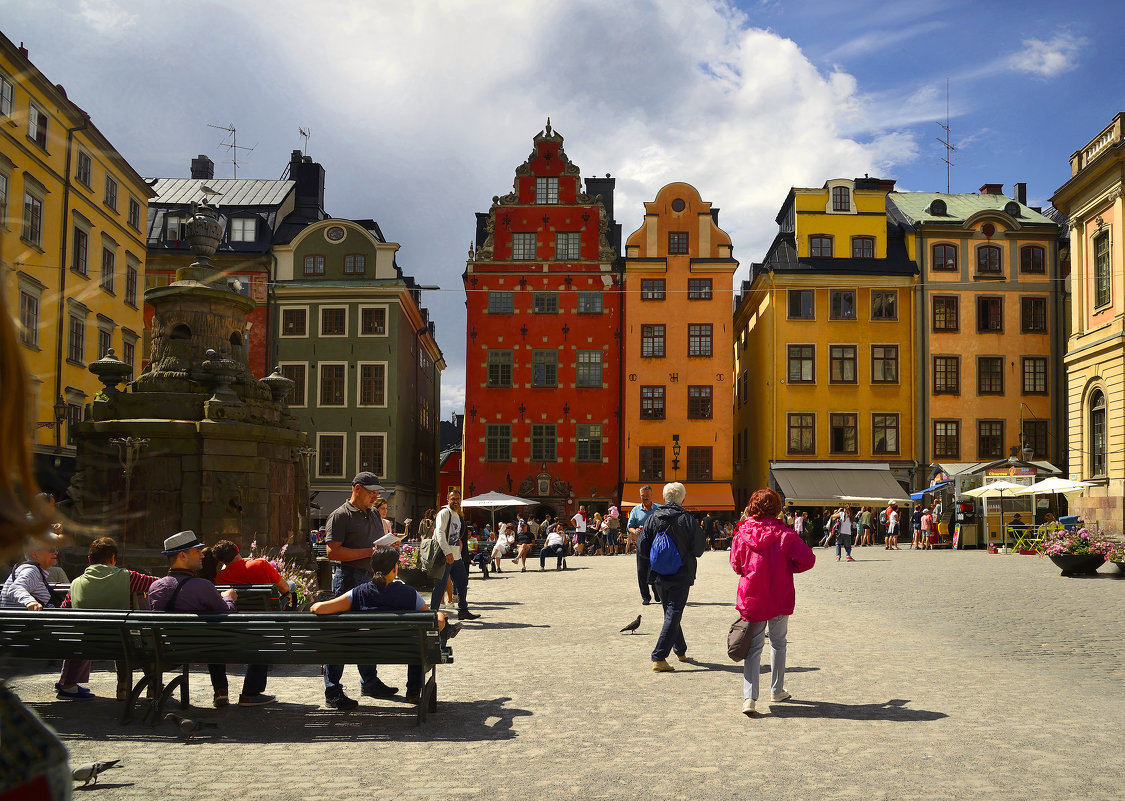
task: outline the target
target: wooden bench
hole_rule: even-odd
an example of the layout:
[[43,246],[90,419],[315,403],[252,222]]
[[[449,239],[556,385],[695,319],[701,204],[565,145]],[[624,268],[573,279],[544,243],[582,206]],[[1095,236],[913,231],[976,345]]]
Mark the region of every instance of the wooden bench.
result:
[[[36,659],[122,660],[129,670],[140,669],[144,674],[129,691],[121,721],[128,722],[142,693],[147,691],[150,701],[145,717],[154,724],[161,719],[164,705],[178,689],[182,709],[189,706],[189,667],[193,664],[418,664],[428,674],[417,711],[419,725],[437,706],[436,665],[453,663],[452,649],[440,645],[435,612],[363,612],[321,617],[310,613],[254,612],[226,614],[206,614],[103,610],[28,610],[0,609],[0,656]],[[179,674],[165,685],[162,674],[175,671]]]
[[[282,611],[283,601],[275,586],[270,584],[261,585],[216,585],[216,589],[220,592],[234,588],[238,594],[236,602],[239,611]],[[51,601],[56,607],[63,602],[70,589],[70,584],[57,583],[48,585],[51,595]]]

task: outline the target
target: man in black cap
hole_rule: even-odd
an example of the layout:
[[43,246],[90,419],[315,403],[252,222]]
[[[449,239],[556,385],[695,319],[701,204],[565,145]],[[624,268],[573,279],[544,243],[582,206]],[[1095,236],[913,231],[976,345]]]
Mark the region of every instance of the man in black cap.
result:
[[[373,543],[384,535],[384,526],[379,514],[372,508],[384,490],[375,474],[364,471],[353,477],[351,498],[329,515],[326,526],[326,558],[335,563],[331,589],[333,597],[338,597],[371,579],[370,557],[374,551]],[[326,705],[336,709],[353,709],[359,703],[345,695],[341,680],[344,665],[324,665],[324,676]],[[376,665],[357,665],[361,680],[361,694],[370,697],[389,697],[397,694],[399,688],[387,686],[379,679]]]

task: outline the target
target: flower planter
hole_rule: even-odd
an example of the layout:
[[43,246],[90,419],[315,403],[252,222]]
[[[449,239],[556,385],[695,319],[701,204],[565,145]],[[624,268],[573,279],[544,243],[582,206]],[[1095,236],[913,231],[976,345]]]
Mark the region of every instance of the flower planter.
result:
[[1060,568],[1062,576],[1093,575],[1105,561],[1104,557],[1098,554],[1061,554],[1048,556],[1054,564]]
[[1112,564],[1117,568],[1120,573],[1125,573],[1125,561],[1113,561]]
[[398,571],[398,579],[420,591],[431,591],[434,587],[435,581],[429,574],[422,570],[417,568],[412,568],[400,567]]

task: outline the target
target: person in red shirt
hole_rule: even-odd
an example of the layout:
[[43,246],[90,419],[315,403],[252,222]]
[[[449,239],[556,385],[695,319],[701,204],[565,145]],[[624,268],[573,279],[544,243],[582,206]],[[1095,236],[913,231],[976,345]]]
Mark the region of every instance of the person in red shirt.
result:
[[241,556],[238,546],[231,541],[221,540],[214,545],[211,550],[217,562],[225,566],[216,574],[215,584],[228,585],[272,584],[282,596],[290,592],[290,585],[267,559],[246,559]]

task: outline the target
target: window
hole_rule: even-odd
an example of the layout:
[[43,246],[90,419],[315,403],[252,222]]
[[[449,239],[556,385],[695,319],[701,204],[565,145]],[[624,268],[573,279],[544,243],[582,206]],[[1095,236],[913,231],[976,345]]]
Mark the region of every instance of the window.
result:
[[117,211],[118,195],[118,182],[107,174],[105,183],[104,204],[111,209]]
[[387,308],[383,307],[363,307],[360,312],[361,316],[360,325],[360,336],[383,336],[387,334],[386,325]]
[[321,309],[321,325],[320,336],[346,336],[346,323],[347,309],[344,307],[325,307]]
[[871,379],[872,383],[898,383],[899,345],[872,345],[871,349],[872,361],[872,370]]
[[100,285],[103,290],[112,294],[115,286],[115,265],[116,255],[114,250],[108,247],[103,247],[101,266]]
[[602,458],[602,429],[600,424],[577,424],[576,429],[576,461],[593,461],[600,462]]
[[304,275],[325,275],[325,255],[313,254],[304,257]]
[[360,275],[365,273],[366,265],[366,256],[363,254],[347,254],[344,258],[344,274],[351,274]]
[[639,481],[664,481],[664,446],[641,446],[639,450]]
[[281,336],[290,336],[305,337],[307,334],[307,328],[306,323],[307,313],[306,309],[283,308],[281,312],[282,332]]
[[689,250],[689,236],[687,232],[668,232],[668,254],[673,255],[688,254]]
[[85,321],[83,317],[72,314],[69,317],[68,344],[68,360],[73,363],[80,364],[84,364],[85,358]]
[[359,363],[359,395],[358,406],[386,406],[386,364],[380,363]]
[[1091,472],[1093,476],[1106,476],[1107,470],[1106,404],[1104,394],[1099,388],[1091,394],[1089,419],[1090,425]]
[[1047,333],[1047,299],[1043,297],[1022,297],[1021,302],[1021,333]]
[[488,298],[488,314],[509,314],[513,313],[514,307],[514,293],[510,291],[489,291]]
[[1095,308],[1109,304],[1111,300],[1110,242],[1108,230],[1095,236],[1093,242],[1095,256],[1094,261],[1094,304]]
[[933,246],[933,263],[932,268],[936,271],[957,271],[957,267],[956,246],[949,244],[938,244]]
[[832,237],[821,235],[814,235],[809,238],[810,246],[810,255],[813,257],[832,257],[833,243]]
[[337,476],[342,477],[344,473],[344,436],[332,434],[318,434],[318,452],[317,456],[318,476]]
[[512,260],[534,260],[536,256],[536,233],[532,232],[512,233]]
[[857,383],[857,348],[853,345],[829,345],[830,370],[829,383]]
[[686,453],[687,481],[710,481],[712,476],[713,449],[709,446],[687,446]]
[[0,116],[8,117],[12,116],[14,99],[14,85],[4,76],[0,74]]
[[832,188],[832,210],[838,212],[842,211],[846,212],[851,210],[849,187],[843,186],[837,186]]
[[857,453],[857,415],[852,413],[831,413],[830,418],[830,452],[835,453]]
[[1002,271],[1001,250],[998,246],[990,245],[985,245],[977,248],[976,254],[977,258],[977,269],[978,273],[989,274],[1000,274]]
[[1047,378],[1048,361],[1046,357],[1022,357],[1022,394],[1048,394]]
[[21,235],[23,240],[36,247],[42,247],[43,199],[30,191],[25,190],[24,200],[23,223]]
[[78,151],[75,175],[77,181],[88,188],[92,186],[92,158],[89,153],[81,150]]
[[578,387],[602,387],[602,350],[578,350],[577,355],[577,370],[576,383]]
[[127,260],[125,288],[125,302],[132,306],[136,307],[139,281],[139,267]]
[[329,364],[321,363],[319,367],[320,383],[320,406],[344,406],[346,394],[346,364]]
[[687,415],[689,419],[712,419],[713,413],[712,394],[713,390],[712,386],[706,385],[688,386],[688,406]]
[[486,424],[485,461],[511,461],[511,424]]
[[665,419],[665,387],[661,385],[642,385],[641,390],[641,396],[640,419],[657,420]]
[[897,291],[872,291],[872,303],[871,320],[897,320]]
[[136,230],[140,231],[141,219],[141,203],[135,198],[130,196],[129,200],[127,220],[129,226]]
[[873,454],[897,454],[899,450],[899,414],[892,414],[874,413],[872,417],[872,431],[873,435],[872,450]]
[[559,384],[557,380],[558,362],[558,350],[532,350],[532,387],[555,387]]
[[20,339],[23,344],[32,347],[38,347],[39,341],[40,309],[40,297],[21,289],[19,293],[19,307]]
[[488,349],[487,354],[487,387],[512,387],[512,374],[513,356],[511,350],[502,350]]
[[665,288],[665,279],[642,279],[641,284],[641,300],[664,300],[666,295]]
[[531,424],[531,460],[535,462],[548,461],[555,461],[557,456],[557,437],[555,424]]
[[75,398],[68,393],[67,400],[66,426],[67,428],[67,445],[72,446],[76,444],[74,432],[74,427],[83,421],[83,406],[81,402],[81,397]]
[[856,319],[856,294],[855,290],[832,290],[830,293],[830,319]]
[[1003,297],[977,297],[977,324],[978,332],[990,332],[1003,333]]
[[688,357],[711,357],[713,352],[713,324],[688,324]]
[[645,324],[641,326],[641,357],[665,357],[665,324]]
[[790,289],[788,292],[788,319],[814,319],[814,291],[810,289],[802,289],[796,290]]
[[815,383],[815,345],[808,344],[806,345],[788,345],[788,382],[793,383]]
[[230,242],[255,242],[257,238],[257,217],[236,217],[231,219],[230,224]]
[[1037,246],[1024,246],[1020,252],[1020,269],[1021,273],[1045,274],[1045,252],[1044,248]]
[[283,364],[280,371],[282,376],[294,382],[294,387],[289,398],[289,406],[302,407],[307,406],[306,391],[306,380],[307,368],[305,364]]
[[852,258],[864,258],[869,259],[874,258],[875,245],[875,241],[874,237],[866,236],[853,236],[851,239],[851,254]]
[[577,294],[577,311],[581,314],[601,314],[603,311],[603,296],[601,292],[595,291],[579,291]]
[[1047,459],[1049,455],[1048,432],[1048,420],[1032,420],[1024,419],[1023,428],[1024,433],[1023,444],[1033,450],[1033,458],[1042,459]]
[[72,270],[84,276],[88,276],[89,272],[88,263],[89,239],[87,231],[80,227],[76,226],[73,230],[73,239]]
[[978,384],[978,394],[1004,394],[1003,377],[1004,357],[978,357],[977,362]]
[[4,172],[0,172],[0,229],[6,229],[7,227],[9,189],[10,185],[10,179],[8,174]]
[[955,296],[933,296],[932,326],[934,332],[944,331],[949,332],[955,332],[959,330],[959,298]]
[[554,314],[558,313],[558,292],[537,292],[533,293],[533,305],[532,312],[538,314]]
[[177,216],[167,216],[164,218],[165,226],[165,240],[169,242],[178,243],[186,233],[185,227],[186,225],[186,220]]
[[112,331],[104,328],[98,328],[97,351],[97,358],[100,359],[104,358],[112,347]]
[[934,454],[936,458],[947,458],[956,459],[960,457],[960,420],[935,420],[933,424]]
[[933,394],[959,394],[959,378],[960,356],[934,356]]
[[47,141],[47,130],[48,118],[45,112],[32,102],[29,102],[28,127],[28,137],[33,141],[41,148],[46,149]]
[[576,260],[580,259],[580,252],[581,238],[579,232],[556,232],[555,239],[555,256],[556,260]]
[[364,471],[370,471],[381,477],[385,475],[385,435],[359,435],[358,442],[359,470]]
[[136,341],[123,337],[121,361],[128,365],[131,371],[127,380],[132,380],[133,375],[132,371],[135,367],[136,347]]
[[815,452],[815,415],[811,413],[789,413],[787,417],[788,441],[788,454],[811,454]]
[[558,193],[558,177],[536,177],[536,198],[535,202],[538,204],[556,204],[559,202]]
[[712,279],[708,278],[704,279],[688,279],[688,300],[712,300]]
[[997,420],[979,420],[978,425],[978,439],[977,448],[978,458],[982,460],[1002,458],[1004,449],[1004,422]]

